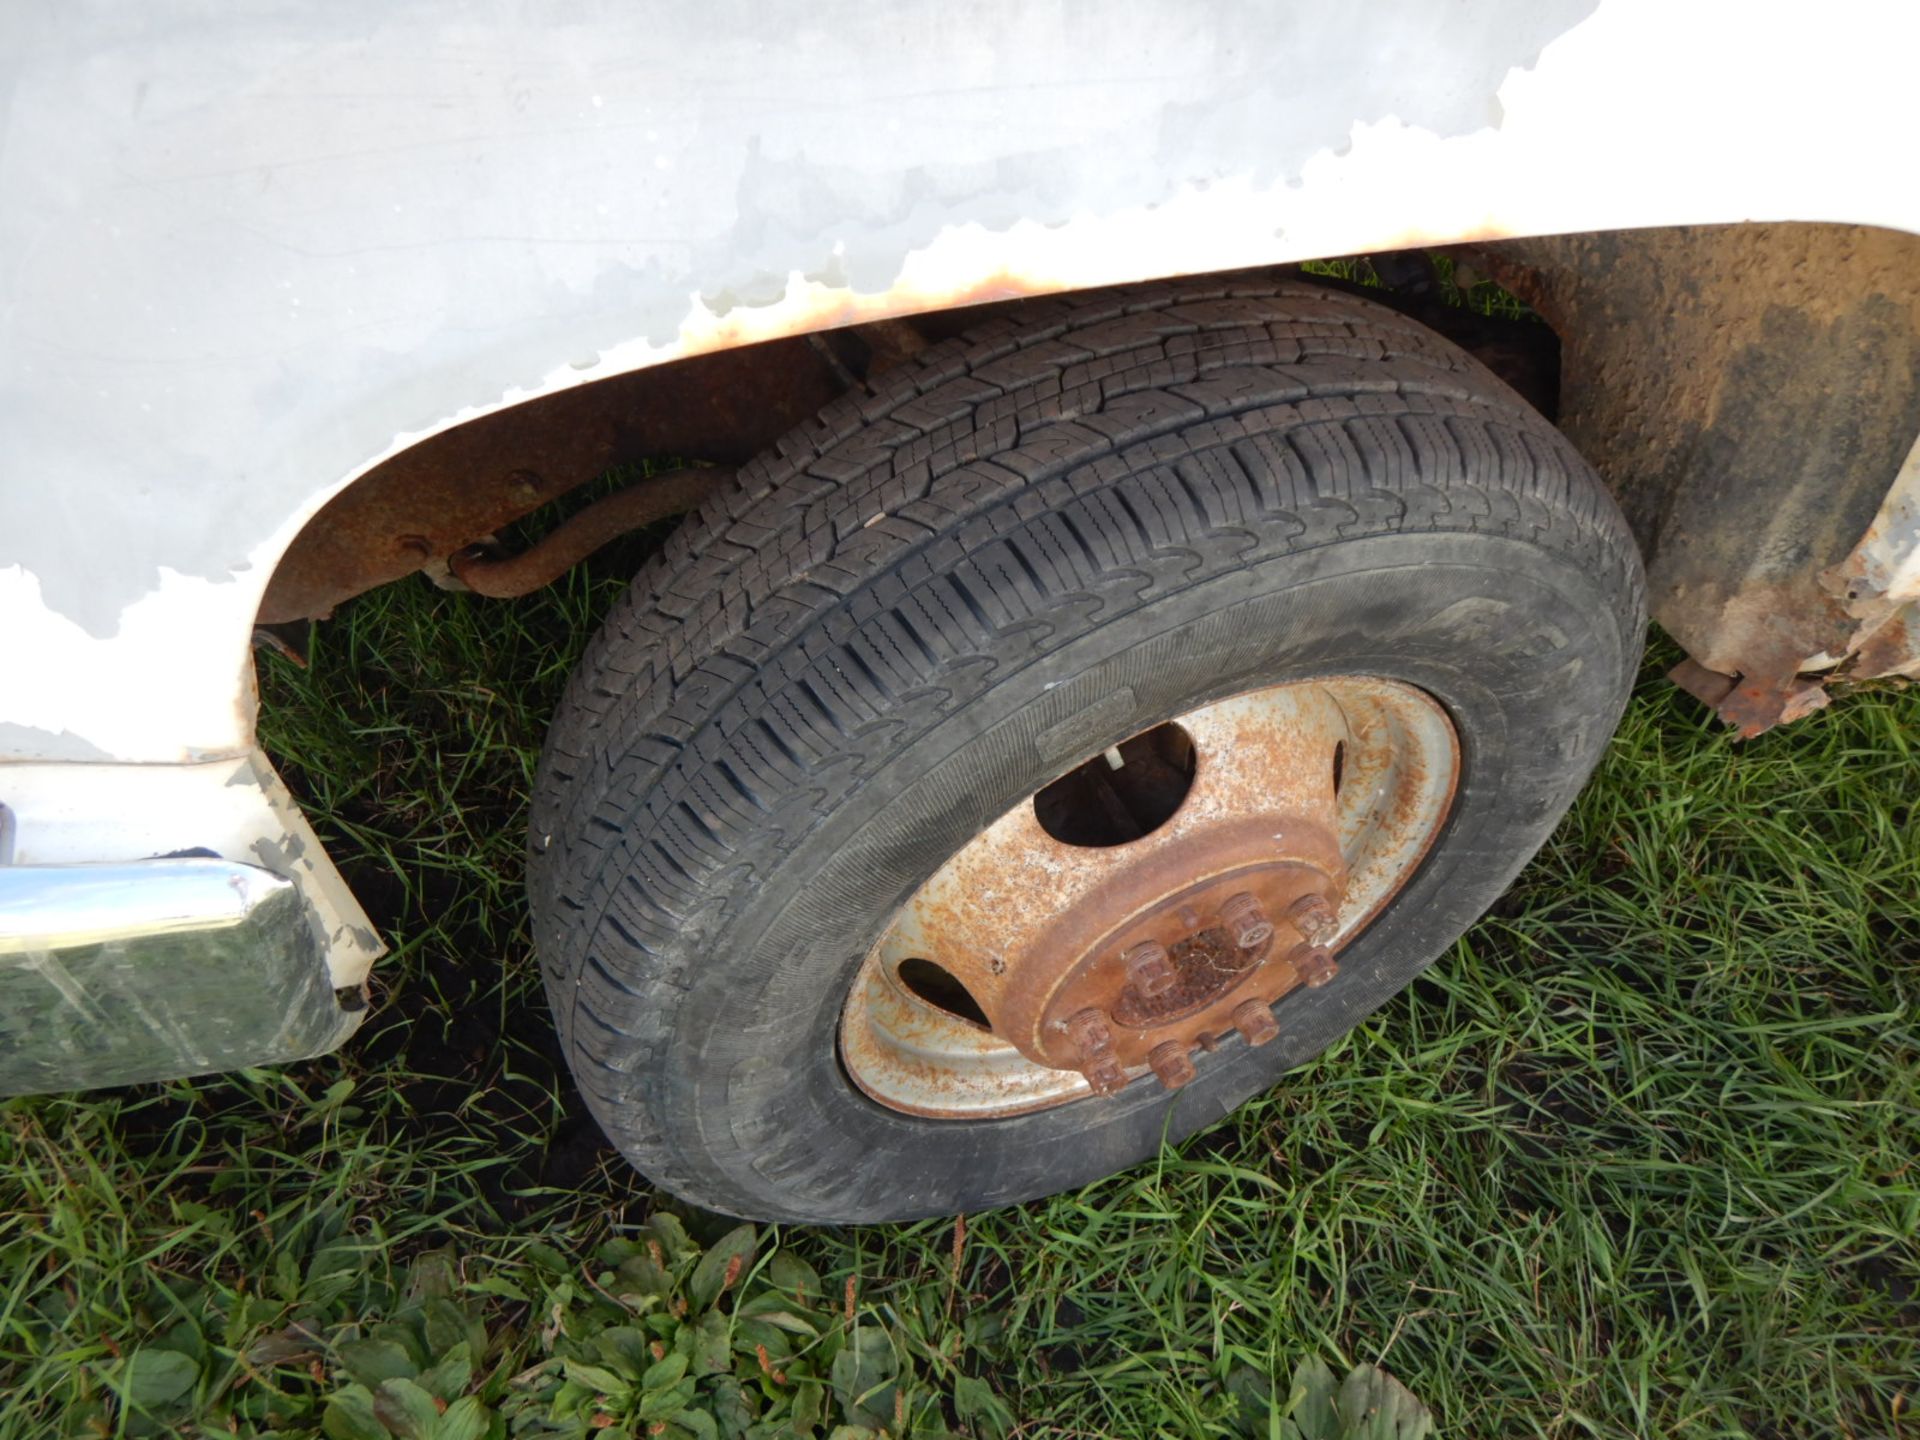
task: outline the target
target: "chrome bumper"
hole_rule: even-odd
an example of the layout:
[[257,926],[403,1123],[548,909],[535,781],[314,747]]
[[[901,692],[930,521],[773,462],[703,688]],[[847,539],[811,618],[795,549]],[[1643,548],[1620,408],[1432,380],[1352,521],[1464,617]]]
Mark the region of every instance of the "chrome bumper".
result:
[[150,1081],[312,1057],[337,1047],[356,1029],[365,1001],[361,989],[335,992],[324,926],[294,882],[256,866],[215,858],[170,858],[107,864],[11,865],[0,833],[0,1096]]

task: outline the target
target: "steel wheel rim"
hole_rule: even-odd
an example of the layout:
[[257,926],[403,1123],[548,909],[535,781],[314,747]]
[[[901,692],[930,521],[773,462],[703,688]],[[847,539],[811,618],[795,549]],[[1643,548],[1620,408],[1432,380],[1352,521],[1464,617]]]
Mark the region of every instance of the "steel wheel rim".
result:
[[[1233,1031],[1258,1045],[1285,1026],[1285,995],[1337,974],[1337,956],[1411,879],[1449,815],[1460,769],[1458,735],[1441,705],[1414,686],[1371,676],[1340,676],[1260,688],[1196,707],[1103,753],[1107,767],[1131,786],[1123,803],[1068,803],[1101,787],[1108,773],[1095,756],[1027,797],[958,850],[898,911],[857,971],[837,1028],[841,1060],[853,1084],[884,1108],[939,1120],[1000,1119],[1059,1106],[1158,1076],[1169,1087],[1192,1077],[1193,1067],[1170,1052],[1210,1051]],[[948,994],[931,1000],[919,966],[936,964],[974,1000],[975,1020]],[[1189,741],[1188,788],[1164,815],[1171,764],[1158,750],[1179,754],[1178,736]],[[1090,833],[1145,820],[1128,808],[1143,806],[1152,826],[1135,838],[1089,840]],[[1238,946],[1262,927],[1231,907],[1263,896],[1252,908],[1273,938]],[[1308,893],[1337,897],[1337,917],[1307,898]],[[1096,1009],[1112,1035],[1084,1028]],[[1149,983],[1166,983],[1165,999],[1146,997]]]

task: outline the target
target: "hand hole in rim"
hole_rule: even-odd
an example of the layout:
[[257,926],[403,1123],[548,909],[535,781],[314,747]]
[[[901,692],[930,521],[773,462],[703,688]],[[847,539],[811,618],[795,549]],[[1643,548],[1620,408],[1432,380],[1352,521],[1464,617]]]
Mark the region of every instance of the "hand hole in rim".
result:
[[1034,814],[1044,832],[1061,843],[1084,847],[1109,847],[1130,843],[1154,832],[1176,813],[1191,787],[1196,767],[1196,749],[1190,734],[1170,721],[1123,741],[1054,780],[1033,797]]
[[918,998],[956,1018],[984,1029],[990,1028],[988,1018],[965,985],[950,972],[933,961],[920,957],[910,957],[901,961],[895,969],[901,983]]

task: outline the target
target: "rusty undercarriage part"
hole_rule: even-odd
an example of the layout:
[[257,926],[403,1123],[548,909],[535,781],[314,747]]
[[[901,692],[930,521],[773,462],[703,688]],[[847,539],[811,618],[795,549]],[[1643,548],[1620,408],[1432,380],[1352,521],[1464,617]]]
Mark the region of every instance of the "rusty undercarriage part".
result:
[[599,381],[473,420],[391,457],[333,498],[298,535],[273,575],[260,610],[261,625],[324,617],[347,598],[435,564],[620,464],[669,455],[726,465],[743,462],[819,410],[842,390],[831,368],[804,340],[791,338],[703,356]]
[[546,585],[614,539],[652,523],[693,510],[735,473],[728,467],[686,468],[641,479],[577,512],[527,550],[517,555],[498,555],[478,546],[457,551],[448,562],[453,576],[473,592],[492,598],[520,597]]
[[1088,1095],[1112,1095],[1148,1072],[1172,1090],[1197,1077],[1194,1051],[1210,1052],[1231,1034],[1259,1046],[1280,1034],[1273,1004],[1296,986],[1324,986],[1338,974],[1337,952],[1394,894],[1425,852],[1450,808],[1458,767],[1457,741],[1443,710],[1419,691],[1391,681],[1346,677],[1283,685],[1216,702],[1126,741],[1059,778],[962,847],[906,904],[860,968],[841,1022],[841,1054],[852,1079],[879,1103],[923,1117],[970,1118],[1024,1113]]
[[[1475,262],[1535,307],[1563,337],[1560,425],[1613,489],[1647,556],[1650,612],[1693,658],[1674,677],[1747,737],[1821,707],[1828,681],[1913,673],[1920,656],[1913,601],[1920,596],[1920,574],[1889,573],[1919,538],[1920,464],[1901,468],[1920,432],[1920,236],[1825,224],[1765,224],[1613,232],[1501,242],[1476,248]],[[1907,512],[1899,508],[1897,474],[1907,476]]]
[[1790,723],[1829,705],[1830,696],[1821,678],[1810,678],[1749,682],[1713,671],[1689,657],[1669,671],[1668,680],[1715,711],[1743,739],[1751,739],[1777,725]]

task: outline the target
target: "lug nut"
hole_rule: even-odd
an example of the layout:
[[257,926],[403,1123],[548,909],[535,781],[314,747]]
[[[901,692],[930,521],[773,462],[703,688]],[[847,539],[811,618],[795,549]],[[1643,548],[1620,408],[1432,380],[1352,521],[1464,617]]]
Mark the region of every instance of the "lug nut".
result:
[[1279,1028],[1271,1007],[1261,999],[1249,999],[1235,1008],[1232,1014],[1234,1024],[1249,1046],[1262,1046],[1277,1037]]
[[1156,941],[1146,941],[1131,947],[1123,954],[1122,959],[1129,982],[1143,997],[1152,998],[1165,994],[1175,986],[1178,977],[1166,948]]
[[1252,894],[1240,893],[1227,900],[1221,910],[1221,918],[1237,946],[1242,949],[1252,949],[1271,939],[1275,929]]
[[1104,1014],[1096,1008],[1087,1008],[1075,1013],[1066,1021],[1069,1038],[1080,1056],[1090,1061],[1110,1053],[1112,1049],[1112,1036]]
[[1125,1087],[1127,1078],[1123,1069],[1115,1058],[1109,1055],[1086,1067],[1081,1073],[1097,1095],[1106,1096],[1116,1094]]
[[1339,968],[1331,952],[1322,946],[1306,944],[1297,948],[1288,959],[1304,984],[1309,988],[1322,988],[1337,976]]
[[1301,897],[1293,903],[1288,912],[1291,923],[1309,941],[1323,940],[1338,927],[1338,913],[1324,895],[1313,893]]
[[1170,1040],[1154,1048],[1148,1055],[1149,1064],[1163,1087],[1171,1091],[1179,1089],[1192,1081],[1197,1073],[1186,1046]]

